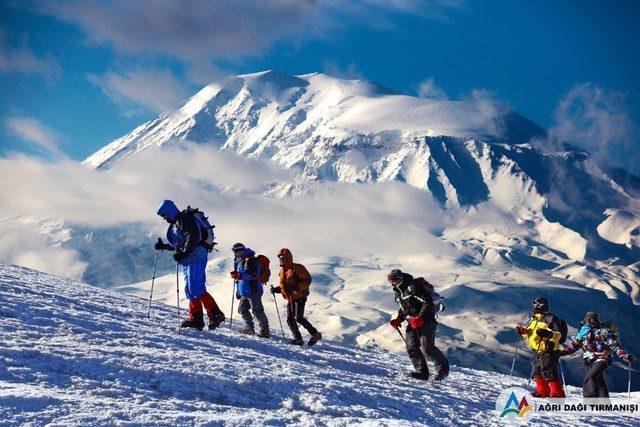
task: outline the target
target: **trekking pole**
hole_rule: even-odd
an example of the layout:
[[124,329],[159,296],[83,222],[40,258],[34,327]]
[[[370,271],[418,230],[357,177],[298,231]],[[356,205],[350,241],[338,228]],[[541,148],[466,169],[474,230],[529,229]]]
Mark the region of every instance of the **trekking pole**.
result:
[[236,290],[236,280],[234,280],[233,285],[232,293],[230,319],[230,332],[232,329],[233,317],[234,309],[234,305]]
[[564,391],[566,396],[569,397],[569,395],[568,391],[566,387],[566,383],[564,374],[562,361],[563,360],[559,359],[559,367],[562,380],[563,384]]
[[[177,299],[176,297],[177,304],[177,308],[178,318],[180,318],[180,312],[179,293],[179,264],[180,263],[176,262],[176,291]],[[180,334],[180,327],[178,327],[178,334]]]
[[518,352],[520,341],[520,335],[519,335],[516,330],[517,336],[517,340],[515,346],[515,352],[513,357],[511,369],[510,373],[510,377],[514,376],[513,375],[515,364]]
[[158,257],[158,250],[155,251],[155,256],[153,272],[150,294],[148,312],[148,318],[150,318],[150,314],[151,308],[154,285],[156,274],[157,265]]
[[399,330],[401,329],[396,329],[397,333],[398,332],[402,339],[405,343],[406,346],[406,342],[407,343],[405,338],[401,331]]
[[627,360],[627,365],[629,368],[629,378],[627,381],[627,399],[631,399],[631,362]]
[[278,307],[276,300],[275,294],[272,293],[273,298],[279,322],[281,329],[283,339],[284,341],[285,337],[284,332]]

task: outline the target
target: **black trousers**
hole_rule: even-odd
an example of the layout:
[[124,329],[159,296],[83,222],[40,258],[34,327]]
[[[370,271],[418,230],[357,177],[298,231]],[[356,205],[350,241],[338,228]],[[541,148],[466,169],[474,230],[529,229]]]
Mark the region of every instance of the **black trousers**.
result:
[[307,297],[303,297],[294,301],[289,300],[287,307],[288,310],[287,323],[295,339],[302,339],[302,337],[298,327],[298,323],[304,327],[313,337],[318,331],[304,316],[304,311]]
[[406,349],[415,370],[418,372],[428,373],[429,371],[425,356],[434,361],[436,368],[437,374],[448,374],[449,370],[449,362],[442,352],[435,346],[435,338],[437,326],[437,321],[426,321],[417,331],[408,325],[406,331]]
[[587,371],[584,378],[583,385],[583,397],[609,397],[609,391],[604,375],[604,371],[609,367],[609,363],[605,360],[599,359],[593,362],[587,362],[585,365]]
[[558,368],[560,355],[559,351],[551,351],[553,352],[534,353],[532,357],[532,378],[543,378],[547,381],[552,381],[559,378]]

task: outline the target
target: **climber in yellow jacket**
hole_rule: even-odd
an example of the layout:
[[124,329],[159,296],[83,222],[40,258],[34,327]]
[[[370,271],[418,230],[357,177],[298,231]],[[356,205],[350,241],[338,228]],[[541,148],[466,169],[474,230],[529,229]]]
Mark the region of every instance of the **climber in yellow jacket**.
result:
[[563,385],[558,373],[558,366],[560,354],[560,344],[566,337],[567,331],[566,322],[549,312],[549,301],[541,296],[533,299],[533,311],[527,326],[520,325],[516,326],[518,333],[524,337],[534,351],[532,357],[532,377],[536,383],[536,391],[532,394],[537,397],[565,397]]

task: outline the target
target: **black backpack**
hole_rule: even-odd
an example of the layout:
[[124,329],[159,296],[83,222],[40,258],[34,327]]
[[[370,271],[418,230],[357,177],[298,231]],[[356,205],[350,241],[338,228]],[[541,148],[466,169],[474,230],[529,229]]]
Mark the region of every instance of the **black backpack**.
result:
[[561,318],[558,318],[559,322],[559,328],[558,332],[561,334],[559,342],[560,344],[564,344],[566,342],[568,334],[568,326],[565,320]]
[[433,285],[422,277],[419,277],[414,279],[413,283],[414,285],[423,287],[426,292],[431,295],[432,301],[432,306],[434,313],[438,313],[440,311],[444,311],[444,297],[437,293]]
[[208,252],[212,252],[215,248],[218,243],[214,241],[215,237],[215,234],[213,230],[216,227],[210,223],[204,213],[197,208],[191,208],[189,205],[185,211],[192,214],[198,226],[200,233],[201,239],[201,243],[205,248]]

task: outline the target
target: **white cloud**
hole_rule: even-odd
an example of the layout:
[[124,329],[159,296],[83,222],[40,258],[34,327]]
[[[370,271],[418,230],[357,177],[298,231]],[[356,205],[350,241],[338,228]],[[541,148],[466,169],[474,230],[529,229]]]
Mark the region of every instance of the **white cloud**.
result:
[[625,95],[619,92],[607,90],[589,83],[583,83],[575,86],[561,99],[554,113],[554,124],[549,131],[552,137],[560,141],[566,141],[583,147],[595,154],[611,154],[611,150],[617,150],[628,147],[634,126],[624,105]]
[[75,279],[80,279],[87,266],[85,262],[79,260],[79,254],[74,250],[60,248],[48,242],[46,237],[32,230],[29,226],[4,219],[0,228],[0,263],[15,264],[58,275]]
[[433,77],[429,77],[418,85],[418,96],[422,98],[442,100],[446,100],[448,98],[445,92],[435,84],[435,81]]
[[331,183],[310,185],[308,194],[271,197],[262,194],[273,182],[285,184],[290,177],[287,173],[273,168],[269,162],[244,159],[234,153],[216,151],[210,147],[195,145],[185,149],[176,148],[149,151],[128,162],[121,163],[106,173],[87,169],[77,163],[66,160],[55,163],[47,163],[31,157],[22,156],[0,159],[0,167],[6,176],[0,183],[0,197],[8,202],[0,206],[0,216],[27,215],[36,218],[63,218],[65,223],[96,227],[113,227],[134,223],[143,224],[150,230],[160,231],[163,227],[155,212],[160,201],[170,197],[182,208],[190,204],[204,209],[217,225],[216,232],[223,248],[239,240],[270,253],[285,245],[318,257],[330,254],[364,253],[402,255],[414,255],[431,249],[443,254],[452,251],[448,246],[430,234],[429,230],[442,226],[441,209],[428,193],[400,183],[347,185]]
[[171,108],[175,108],[179,102],[187,97],[189,91],[186,85],[170,71],[158,68],[136,68],[120,72],[110,71],[101,76],[89,75],[88,80],[100,87],[105,94],[113,101],[123,107],[128,114],[134,114],[143,111],[149,111],[155,113],[159,113]]
[[134,2],[117,0],[109,3],[93,1],[75,1],[48,3],[44,5],[44,11],[66,21],[72,22],[81,26],[91,41],[112,46],[117,50],[129,54],[152,53],[166,54],[188,61],[198,61],[205,57],[228,58],[238,58],[248,54],[257,54],[276,40],[286,37],[298,38],[297,33],[314,32],[312,23],[320,8],[319,2],[311,1],[284,0],[251,2],[237,1],[213,2],[201,0],[193,0],[182,2],[163,0],[138,1]]
[[39,148],[49,154],[55,157],[63,157],[63,154],[59,147],[60,136],[57,133],[34,118],[28,117],[14,116],[6,119],[5,123],[8,130],[14,135],[28,143]]
[[552,151],[565,150],[564,144],[568,143],[587,150],[596,161],[620,166],[637,175],[640,175],[640,147],[635,136],[639,133],[638,125],[633,122],[625,105],[625,95],[621,92],[604,89],[591,83],[580,83],[572,87],[567,94],[560,99],[553,113],[554,122],[548,130],[548,137],[534,141],[540,149]]
[[52,55],[48,54],[43,57],[39,57],[29,48],[27,37],[23,37],[17,45],[13,46],[9,46],[6,40],[5,32],[0,27],[0,73],[12,73],[39,74],[49,76],[56,76],[60,74],[60,67],[58,63]]
[[248,1],[234,0],[215,2],[203,0],[191,0],[179,2],[167,0],[128,1],[118,0],[112,2],[84,1],[46,2],[41,5],[40,10],[63,20],[79,25],[87,35],[90,42],[110,46],[122,53],[131,55],[148,54],[168,55],[186,62],[202,64],[204,60],[232,60],[260,54],[278,42],[283,42],[293,45],[310,38],[331,38],[335,32],[355,24],[370,27],[393,28],[392,20],[395,15],[414,15],[422,17],[440,19],[447,16],[451,11],[464,9],[465,2],[452,0],[394,0],[390,1],[372,0],[345,1],[327,0],[296,0]]

